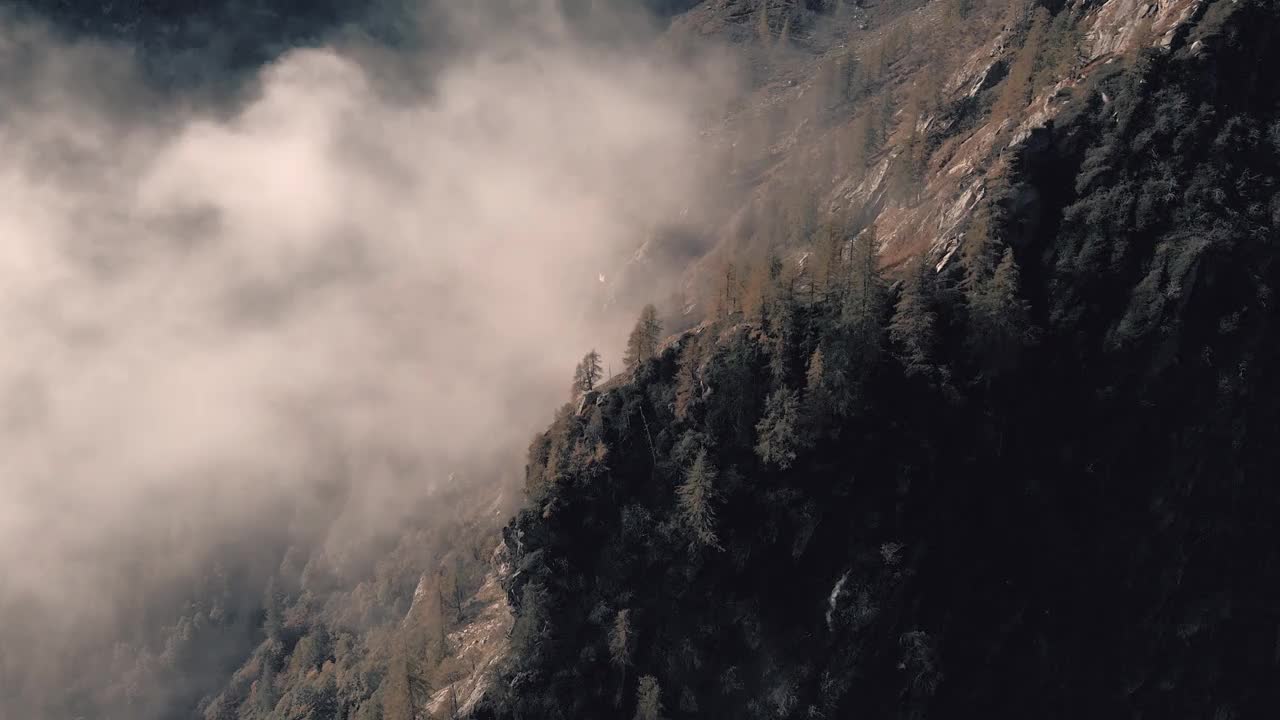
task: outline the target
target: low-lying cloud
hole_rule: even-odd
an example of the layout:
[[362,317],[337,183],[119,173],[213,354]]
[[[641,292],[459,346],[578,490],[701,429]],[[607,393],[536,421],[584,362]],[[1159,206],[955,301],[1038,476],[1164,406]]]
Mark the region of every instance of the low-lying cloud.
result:
[[[565,396],[572,363],[592,346],[611,352],[621,345],[627,318],[600,312],[601,282],[659,223],[680,215],[706,191],[697,163],[699,115],[725,90],[720,65],[706,60],[676,64],[634,40],[623,51],[577,41],[559,17],[544,10],[521,15],[529,33],[504,32],[492,16],[468,15],[460,52],[443,66],[421,67],[401,56],[396,74],[356,57],[374,56],[329,48],[296,50],[262,70],[250,98],[235,110],[216,112],[145,91],[121,50],[56,42],[30,26],[0,25],[0,49],[39,47],[40,57],[27,72],[6,74],[0,99],[0,338],[0,607],[28,606],[52,636],[112,617],[121,568],[147,551],[161,578],[167,566],[199,562],[208,546],[258,520],[252,508],[270,505],[326,475],[342,472],[365,494],[361,522],[374,522],[406,505],[397,498],[485,455],[517,447]],[[406,91],[392,79],[407,70],[431,75],[430,91]]]

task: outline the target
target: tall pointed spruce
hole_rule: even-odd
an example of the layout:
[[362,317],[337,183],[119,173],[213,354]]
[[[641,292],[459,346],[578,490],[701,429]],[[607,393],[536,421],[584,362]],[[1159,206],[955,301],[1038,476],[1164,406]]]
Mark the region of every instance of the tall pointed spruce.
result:
[[686,475],[686,480],[677,491],[679,516],[692,535],[696,544],[718,548],[718,537],[715,530],[716,518],[713,506],[717,493],[715,486],[717,471],[708,457],[706,451],[701,450]]
[[884,352],[884,323],[887,310],[887,290],[879,269],[878,246],[874,226],[857,236],[851,246],[848,289],[841,307],[837,331],[828,339],[825,360],[827,390],[830,394],[831,406],[838,416],[850,411],[861,393],[864,381],[872,372]]
[[933,367],[932,358],[936,337],[937,314],[933,311],[935,299],[935,277],[927,262],[919,257],[912,265],[905,278],[889,329],[890,338],[908,375],[915,375],[929,372]]
[[1016,367],[1022,350],[1036,338],[1031,320],[1029,304],[1020,296],[1020,273],[1012,249],[1006,247],[993,274],[969,293],[969,302],[971,329],[970,344],[989,378]]

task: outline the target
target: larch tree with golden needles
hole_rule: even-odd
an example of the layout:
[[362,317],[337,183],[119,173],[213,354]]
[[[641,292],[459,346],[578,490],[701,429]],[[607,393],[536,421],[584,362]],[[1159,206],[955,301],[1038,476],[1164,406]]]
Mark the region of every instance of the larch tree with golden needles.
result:
[[656,356],[662,326],[657,314],[656,306],[649,304],[642,309],[640,316],[629,337],[624,361],[628,371],[634,371],[642,362]]

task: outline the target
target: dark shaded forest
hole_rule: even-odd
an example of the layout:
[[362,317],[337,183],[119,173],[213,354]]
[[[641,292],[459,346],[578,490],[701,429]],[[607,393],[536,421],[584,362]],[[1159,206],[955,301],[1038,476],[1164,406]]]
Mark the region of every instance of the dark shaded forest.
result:
[[1274,674],[1280,662],[1280,559],[1276,550],[1280,437],[1276,288],[1280,286],[1280,123],[1277,119],[1278,16],[1270,4],[1253,1],[1224,21],[1210,50],[1140,53],[1093,78],[1084,101],[1023,143],[1003,183],[969,222],[961,251],[935,273],[935,258],[881,271],[873,228],[852,223],[816,235],[803,264],[775,252],[764,291],[749,299],[731,270],[721,286],[716,317],[658,347],[647,317],[633,335],[631,377],[584,390],[531,445],[527,470],[529,504],[503,532],[514,565],[505,585],[515,613],[512,658],[479,716],[492,718],[899,717],[1268,717],[1280,709]]

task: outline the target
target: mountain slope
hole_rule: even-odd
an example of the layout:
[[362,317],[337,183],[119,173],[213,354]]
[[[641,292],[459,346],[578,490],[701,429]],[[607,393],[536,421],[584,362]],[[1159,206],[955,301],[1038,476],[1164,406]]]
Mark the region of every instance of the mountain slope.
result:
[[[656,302],[670,337],[639,337],[636,366],[574,398],[529,446],[523,499],[512,498],[518,464],[496,449],[461,480],[436,467],[389,467],[428,488],[394,500],[395,518],[363,514],[357,472],[248,513],[245,534],[192,561],[193,571],[120,612],[121,643],[105,629],[63,666],[35,667],[20,652],[0,652],[0,694],[29,717],[423,720],[427,718],[832,718],[856,716],[1273,717],[1280,701],[1271,677],[1280,661],[1274,478],[1280,451],[1275,295],[1280,217],[1280,93],[1267,71],[1279,66],[1277,9],[1263,0],[880,0],[684,0],[646,3],[674,16],[662,41],[671,53],[721,45],[741,63],[747,86],[721,114],[705,118],[703,160],[716,162],[721,193],[657,230],[624,271],[600,276],[606,303]],[[76,31],[111,39],[152,38],[144,64],[164,82],[189,82],[212,65],[250,71],[285,48],[335,36],[366,7],[319,3],[308,15],[249,1],[158,8],[142,32],[130,7],[104,6]],[[223,42],[175,60],[168,47],[200,46],[223,20],[261,14],[265,22],[245,22]],[[5,635],[33,646],[51,641],[34,623]],[[166,31],[170,11],[198,19],[175,35]]]
[[[515,614],[512,657],[479,715],[489,717],[1197,716],[1265,718],[1280,708],[1274,685],[1280,559],[1273,550],[1278,501],[1270,482],[1280,461],[1275,291],[1280,233],[1280,98],[1263,69],[1280,66],[1274,41],[1280,20],[1271,4],[1244,0],[1143,6],[1114,1],[1029,9],[1012,31],[1046,48],[1052,26],[1078,41],[1079,58],[1058,66],[1018,51],[978,49],[957,75],[960,92],[933,117],[952,119],[927,144],[923,187],[895,197],[886,182],[910,146],[891,139],[851,175],[804,177],[805,143],[829,149],[808,120],[754,162],[755,199],[688,287],[702,295],[708,318],[615,384],[566,409],[530,449],[529,504],[505,531],[514,570],[506,582]],[[787,211],[786,199],[800,182],[817,182],[818,210]],[[800,229],[827,204],[846,218],[834,232]],[[800,82],[761,90],[763,99],[811,92],[816,71]],[[735,33],[752,17],[723,2],[712,13]],[[887,6],[869,9],[870,25],[894,26]],[[755,289],[737,280],[754,261],[763,279]],[[889,138],[909,138],[912,125],[893,120]],[[887,64],[892,82],[906,82],[898,71],[911,53]],[[983,80],[1002,59],[1009,70],[1002,81]]]

